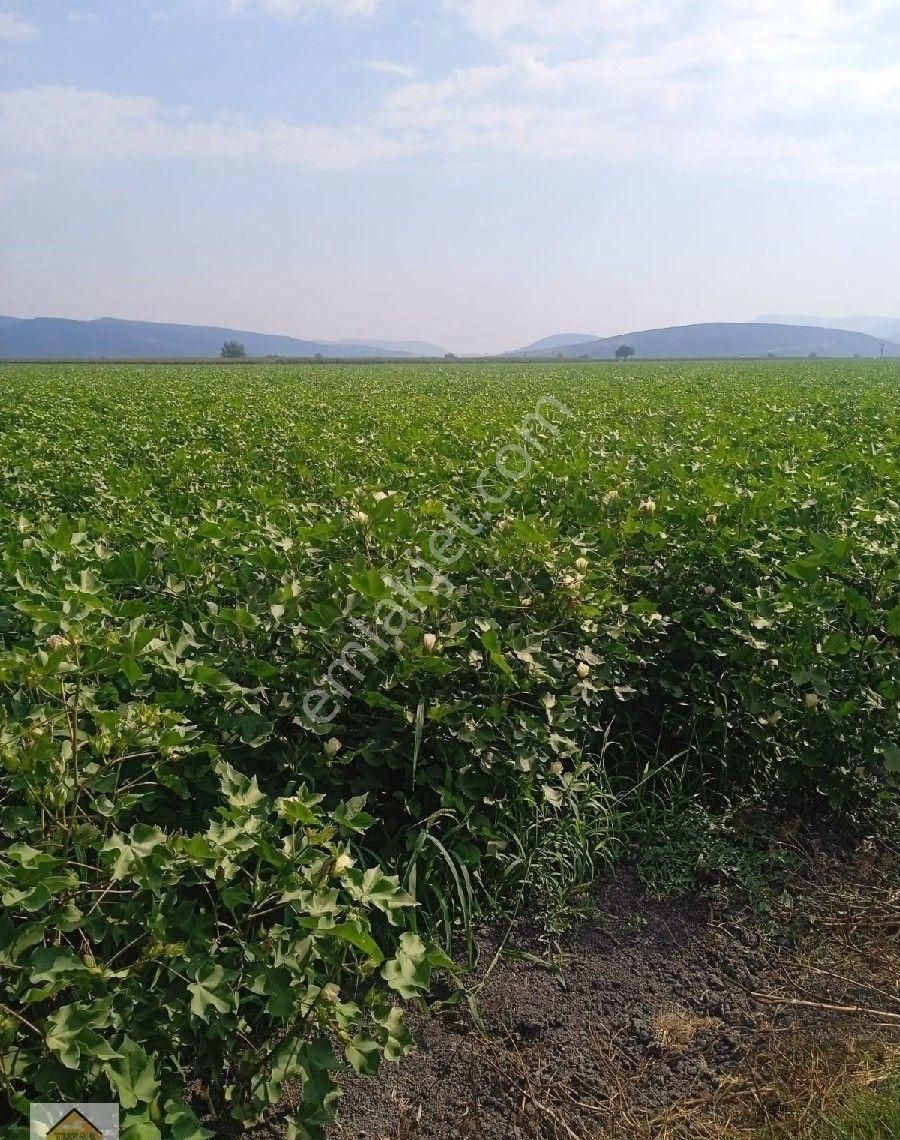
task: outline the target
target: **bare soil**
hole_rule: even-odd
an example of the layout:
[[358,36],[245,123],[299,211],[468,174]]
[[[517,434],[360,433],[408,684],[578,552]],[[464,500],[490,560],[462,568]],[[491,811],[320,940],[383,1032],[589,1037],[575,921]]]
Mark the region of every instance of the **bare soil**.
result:
[[739,909],[721,911],[698,894],[660,901],[648,897],[634,874],[621,873],[596,889],[594,913],[577,931],[555,942],[529,922],[482,932],[478,968],[462,981],[469,995],[436,1008],[409,1010],[418,1052],[376,1077],[347,1079],[333,1140],[570,1140],[750,1136],[764,1123],[802,1119],[848,1082],[873,1083],[900,1060],[900,883],[894,858],[864,845],[852,854],[814,852],[764,921]]

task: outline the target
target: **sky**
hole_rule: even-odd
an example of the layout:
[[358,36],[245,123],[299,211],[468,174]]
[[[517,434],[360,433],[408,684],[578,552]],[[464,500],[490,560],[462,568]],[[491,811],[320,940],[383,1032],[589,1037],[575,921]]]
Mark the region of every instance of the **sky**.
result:
[[763,312],[900,314],[900,4],[892,0],[0,0],[0,313],[11,316],[117,317],[220,325],[318,339],[426,339],[458,352],[499,351],[562,332],[604,335],[694,321],[750,319]]

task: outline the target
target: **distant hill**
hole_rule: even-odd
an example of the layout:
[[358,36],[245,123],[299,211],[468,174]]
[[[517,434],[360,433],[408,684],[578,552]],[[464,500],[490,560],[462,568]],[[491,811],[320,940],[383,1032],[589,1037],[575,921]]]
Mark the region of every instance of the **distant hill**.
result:
[[20,319],[0,317],[0,359],[183,358],[218,358],[224,340],[236,340],[243,343],[249,356],[313,357],[317,354],[327,358],[412,356],[416,353],[390,350],[375,345],[352,343],[338,345],[227,328],[144,322],[103,318],[91,321],[79,321],[51,318]]
[[546,337],[533,343],[518,351],[525,352],[537,352],[551,350],[595,341],[599,339],[595,334],[567,334],[563,333]]
[[889,340],[900,340],[900,318],[868,316],[826,318],[804,315],[788,315],[770,314],[756,318],[755,323],[783,324],[795,326],[815,327],[859,332]]
[[[755,358],[772,354],[779,357],[804,358],[814,353],[822,357],[875,357],[880,355],[882,341],[866,334],[812,327],[797,327],[778,324],[744,323],[709,323],[632,332],[614,337],[566,345],[555,345],[552,349],[528,351],[528,357],[549,358],[561,354],[567,358],[613,359],[619,346],[633,347],[638,358],[650,359]],[[885,356],[900,357],[900,344],[889,342],[885,344]],[[521,356],[521,351],[506,355]]]
[[338,346],[373,347],[390,353],[394,355],[408,355],[428,357],[445,357],[449,350],[440,346],[426,342],[412,341],[368,340],[343,339],[333,343]]

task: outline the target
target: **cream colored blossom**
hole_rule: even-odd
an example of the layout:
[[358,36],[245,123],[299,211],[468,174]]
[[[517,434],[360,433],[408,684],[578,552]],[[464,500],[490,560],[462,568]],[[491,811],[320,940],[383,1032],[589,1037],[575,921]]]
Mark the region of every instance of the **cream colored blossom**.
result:
[[343,852],[335,859],[333,867],[333,874],[336,876],[341,876],[353,866],[355,862],[354,857],[347,851]]

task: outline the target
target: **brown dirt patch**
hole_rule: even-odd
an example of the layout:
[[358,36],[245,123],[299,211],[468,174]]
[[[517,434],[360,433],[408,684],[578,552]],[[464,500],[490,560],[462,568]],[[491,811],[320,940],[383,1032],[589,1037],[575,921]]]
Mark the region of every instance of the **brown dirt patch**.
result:
[[819,856],[790,891],[766,938],[747,914],[719,914],[699,895],[664,901],[648,899],[634,877],[623,873],[596,890],[596,916],[554,946],[535,925],[482,933],[479,970],[465,979],[475,1010],[464,1000],[440,1009],[410,1011],[418,1052],[374,1078],[348,1080],[333,1140],[628,1140],[751,1136],[759,1125],[811,1112],[843,1081],[870,1082],[900,1059],[900,896],[894,864],[873,859],[867,849],[850,865],[840,856]]

